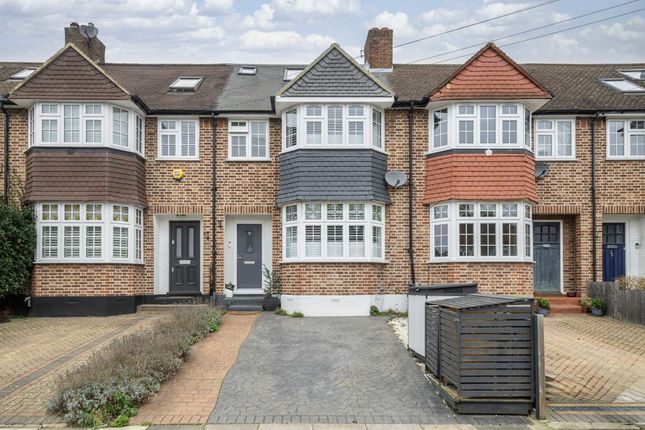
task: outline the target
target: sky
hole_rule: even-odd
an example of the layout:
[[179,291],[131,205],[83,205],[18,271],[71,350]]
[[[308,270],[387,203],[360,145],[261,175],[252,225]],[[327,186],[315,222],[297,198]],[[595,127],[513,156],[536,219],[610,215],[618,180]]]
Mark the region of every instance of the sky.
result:
[[[360,56],[368,28],[386,26],[394,29],[394,45],[429,36],[543,3],[549,0],[444,0],[424,1],[396,0],[265,0],[261,1],[239,0],[0,0],[0,61],[44,61],[64,45],[63,28],[73,21],[83,24],[92,21],[99,30],[99,38],[105,43],[107,62],[170,63],[309,63],[332,43],[337,42],[353,56]],[[447,52],[497,39],[609,7],[624,4],[603,12],[498,41],[498,45],[517,62],[563,62],[567,63],[634,62],[645,63],[645,10],[585,27],[505,47],[509,43],[639,9],[645,8],[645,0],[637,0],[625,5],[626,0],[558,0],[534,9],[394,49],[394,63],[406,63],[429,57],[424,63],[445,62],[459,64],[478,49],[474,47],[449,54]]]

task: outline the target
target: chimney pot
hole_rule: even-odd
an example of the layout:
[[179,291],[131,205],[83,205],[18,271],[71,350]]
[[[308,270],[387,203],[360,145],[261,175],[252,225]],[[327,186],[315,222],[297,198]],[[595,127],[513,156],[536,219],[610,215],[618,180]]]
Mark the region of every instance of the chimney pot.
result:
[[383,28],[371,28],[368,32],[364,47],[365,63],[370,69],[391,69],[393,64],[393,30],[385,27]]

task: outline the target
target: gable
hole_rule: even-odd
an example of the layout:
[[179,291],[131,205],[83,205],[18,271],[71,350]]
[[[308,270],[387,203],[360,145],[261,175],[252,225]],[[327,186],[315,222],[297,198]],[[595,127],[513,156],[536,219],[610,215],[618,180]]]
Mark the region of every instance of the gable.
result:
[[68,45],[12,91],[10,97],[16,99],[65,100],[126,100],[130,98],[128,93],[98,67],[79,52],[72,45]]
[[279,96],[294,97],[389,97],[393,94],[380,82],[349,57],[338,45],[334,44],[280,92]]
[[518,65],[492,43],[487,45],[460,68],[448,79],[439,86],[430,96],[433,101],[446,100],[508,99],[547,99],[552,97],[545,89]]

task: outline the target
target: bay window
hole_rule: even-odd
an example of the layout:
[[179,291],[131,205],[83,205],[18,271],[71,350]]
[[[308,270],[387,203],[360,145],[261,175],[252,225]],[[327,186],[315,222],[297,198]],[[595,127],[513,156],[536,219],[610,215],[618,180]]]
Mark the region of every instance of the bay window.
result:
[[144,155],[144,127],[143,118],[132,110],[107,104],[93,103],[35,103],[29,110],[29,146],[109,146],[124,150],[135,152]]
[[480,202],[448,202],[434,205],[431,209],[431,250],[430,261],[531,261],[531,205],[525,202],[504,202],[500,203]]
[[608,119],[607,124],[607,159],[645,159],[645,119]]
[[286,261],[382,261],[384,257],[384,207],[377,204],[363,203],[310,202],[287,205],[283,209],[284,238],[283,255]]
[[560,119],[538,118],[535,122],[536,159],[555,160],[571,160],[575,159],[575,119]]
[[41,263],[105,263],[110,262],[143,263],[143,210],[137,206],[103,203],[69,203],[36,203],[38,241],[36,262]]
[[247,120],[238,119],[229,121],[229,160],[269,160],[268,129],[268,121],[264,120]]
[[299,147],[314,148],[372,147],[383,151],[384,145],[383,139],[384,129],[383,112],[372,106],[360,104],[306,104],[290,109],[283,113],[283,150]]
[[517,103],[483,103],[479,104],[465,103],[457,103],[431,111],[430,120],[429,151],[434,152],[454,148],[488,148],[497,146],[512,148],[525,147],[530,148],[530,112],[524,105]]

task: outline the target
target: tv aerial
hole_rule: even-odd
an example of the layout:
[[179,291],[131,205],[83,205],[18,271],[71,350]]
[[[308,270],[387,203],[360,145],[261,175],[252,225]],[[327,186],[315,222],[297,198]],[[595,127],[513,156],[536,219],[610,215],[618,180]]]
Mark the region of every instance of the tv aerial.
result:
[[399,171],[388,171],[385,175],[385,180],[388,185],[395,188],[398,188],[406,184],[408,180],[406,173]]

